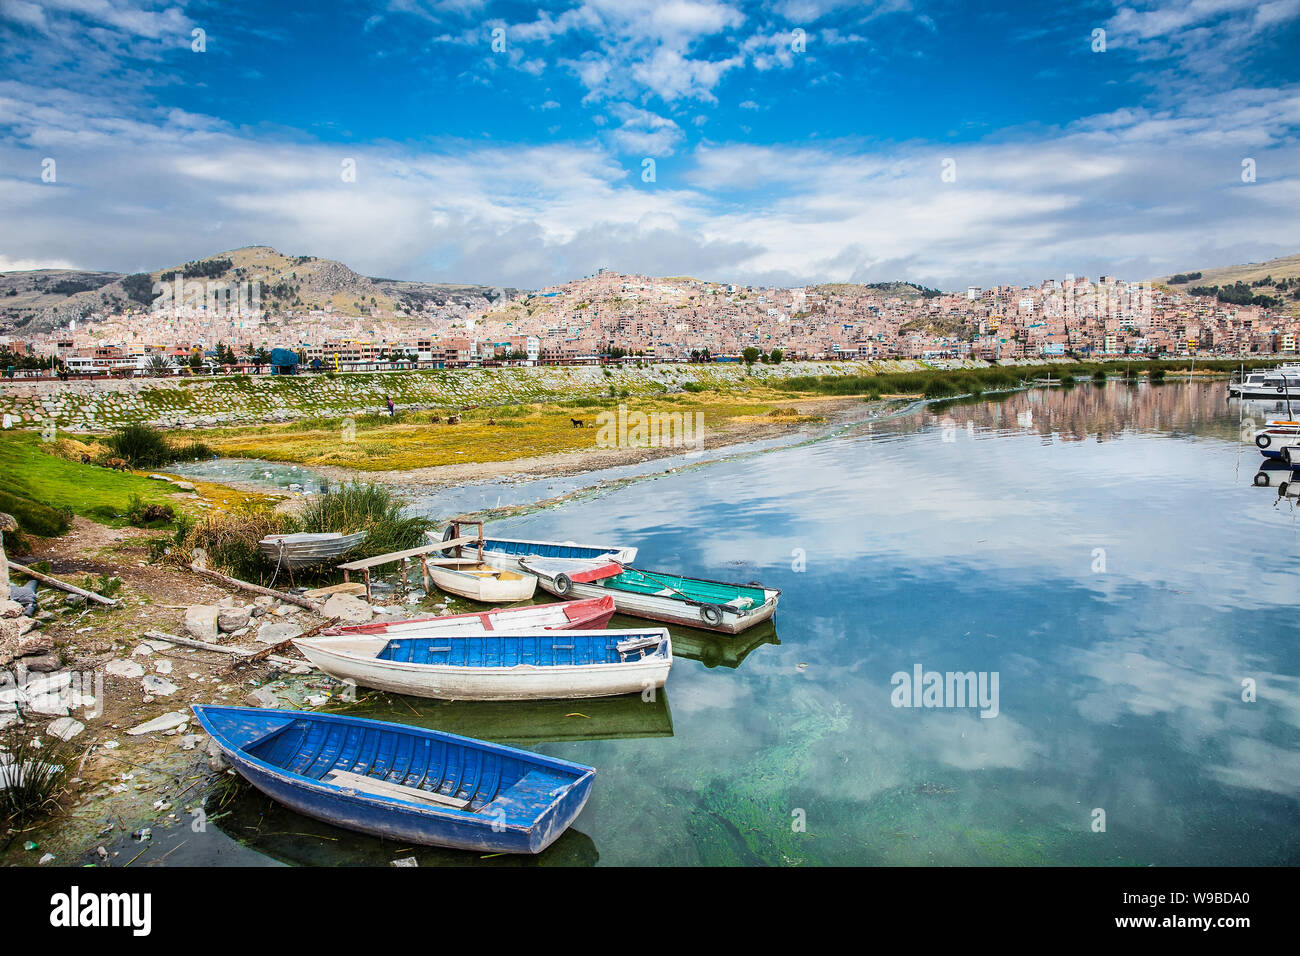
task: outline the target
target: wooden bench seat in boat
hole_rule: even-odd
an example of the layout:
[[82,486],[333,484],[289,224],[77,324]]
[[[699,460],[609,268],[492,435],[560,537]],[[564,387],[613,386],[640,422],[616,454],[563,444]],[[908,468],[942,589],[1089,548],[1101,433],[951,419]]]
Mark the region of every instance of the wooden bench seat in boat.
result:
[[469,808],[469,801],[440,794],[346,771],[333,770],[321,778],[322,782],[331,783],[377,796],[426,803],[464,810]]

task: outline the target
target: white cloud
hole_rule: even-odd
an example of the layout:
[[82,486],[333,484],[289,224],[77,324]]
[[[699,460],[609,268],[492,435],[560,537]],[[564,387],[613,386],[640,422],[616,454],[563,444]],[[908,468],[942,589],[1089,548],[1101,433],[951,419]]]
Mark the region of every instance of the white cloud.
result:
[[[1224,92],[1179,110],[1126,109],[1083,119],[1062,129],[939,148],[916,143],[863,145],[852,140],[800,146],[708,143],[683,153],[684,132],[676,119],[622,100],[609,105],[610,125],[592,140],[534,146],[442,140],[429,143],[342,146],[256,135],[186,111],[124,112],[114,100],[10,82],[0,84],[0,111],[8,116],[10,134],[0,148],[0,250],[11,260],[70,262],[79,267],[135,271],[256,242],[337,258],[371,274],[478,281],[532,287],[589,273],[599,266],[652,273],[702,272],[742,281],[873,281],[900,277],[948,288],[1087,270],[1146,277],[1190,266],[1295,253],[1300,218],[1300,88]],[[654,184],[641,183],[639,158],[671,154]],[[49,155],[58,161],[58,183],[40,183],[40,160]],[[1259,181],[1240,182],[1241,157],[1256,159]],[[356,159],[358,182],[342,183],[339,164]],[[957,182],[942,183],[940,162],[956,159]]]
[[626,103],[617,103],[612,106],[610,112],[622,124],[608,135],[623,153],[660,157],[670,154],[685,135],[676,122],[647,110],[643,110]]

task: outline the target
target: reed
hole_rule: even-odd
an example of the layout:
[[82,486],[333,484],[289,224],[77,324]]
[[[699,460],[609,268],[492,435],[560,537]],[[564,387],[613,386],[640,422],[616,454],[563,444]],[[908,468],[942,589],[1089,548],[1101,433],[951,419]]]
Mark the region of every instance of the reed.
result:
[[147,424],[130,424],[118,429],[104,438],[103,442],[108,452],[107,458],[118,458],[134,469],[160,467],[176,460],[190,460],[213,457],[214,453],[211,447],[200,441],[193,440],[182,444],[172,444],[163,432]]
[[406,515],[403,501],[387,486],[370,483],[356,482],[341,485],[327,494],[312,497],[295,519],[296,530],[303,532],[336,532],[347,534],[363,530],[368,532],[366,541],[348,557],[357,558],[408,549],[424,543],[424,533],[433,527],[432,520],[418,516]]
[[34,739],[18,734],[11,734],[0,752],[0,776],[4,776],[6,785],[0,791],[0,822],[9,828],[20,828],[36,818],[53,813],[58,809],[59,801],[66,792],[66,784],[74,758],[70,751],[57,745],[37,747]]

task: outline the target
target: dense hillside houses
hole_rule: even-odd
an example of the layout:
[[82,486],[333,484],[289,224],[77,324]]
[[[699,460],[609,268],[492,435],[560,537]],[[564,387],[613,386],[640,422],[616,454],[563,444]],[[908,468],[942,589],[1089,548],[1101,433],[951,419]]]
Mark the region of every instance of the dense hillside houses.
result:
[[972,287],[951,294],[906,283],[816,285],[800,288],[742,286],[683,277],[661,278],[601,271],[594,276],[533,292],[418,307],[408,303],[351,314],[339,308],[287,308],[256,295],[162,309],[141,307],[87,316],[48,332],[0,337],[0,353],[15,372],[55,364],[70,374],[100,373],[269,366],[270,349],[291,349],[309,369],[345,370],[411,366],[445,368],[490,364],[583,364],[611,361],[685,362],[802,359],[978,358],[990,361],[1071,355],[1083,357],[1295,354],[1300,323],[1288,308],[1300,291],[1287,281],[1225,301],[1216,289],[1175,290],[1103,276],[1048,279],[1035,286]]

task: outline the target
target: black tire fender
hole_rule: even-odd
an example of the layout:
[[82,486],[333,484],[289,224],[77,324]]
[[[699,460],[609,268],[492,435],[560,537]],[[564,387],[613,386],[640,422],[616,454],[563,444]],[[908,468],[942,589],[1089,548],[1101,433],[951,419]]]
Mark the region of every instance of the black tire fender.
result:
[[723,619],[723,612],[721,608],[716,605],[710,604],[705,604],[700,606],[700,617],[707,625],[716,627],[722,623]]
[[1271,436],[1265,433],[1260,433],[1255,438],[1255,442],[1258,447],[1262,449],[1266,449],[1270,447],[1272,442]]
[[566,596],[573,590],[573,582],[569,575],[562,573],[558,573],[553,580],[554,589],[559,596]]

